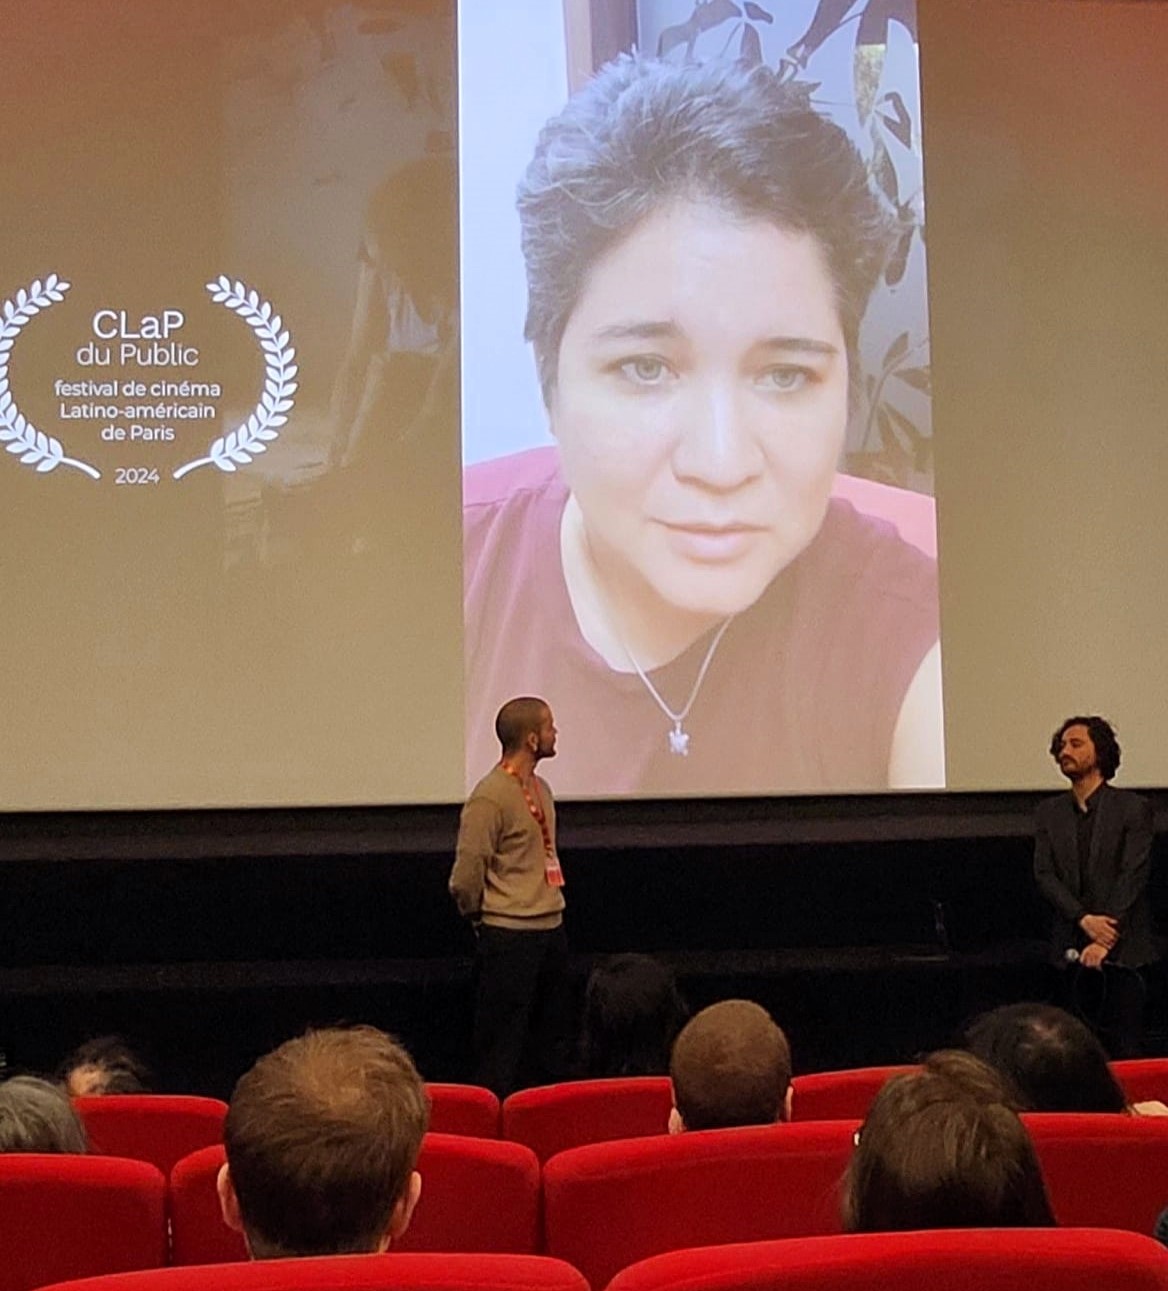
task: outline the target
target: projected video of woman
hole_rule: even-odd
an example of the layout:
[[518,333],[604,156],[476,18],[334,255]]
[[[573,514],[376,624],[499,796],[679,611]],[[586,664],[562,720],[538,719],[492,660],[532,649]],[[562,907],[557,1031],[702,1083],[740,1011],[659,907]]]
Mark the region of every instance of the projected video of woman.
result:
[[850,416],[859,396],[859,327],[898,230],[849,136],[812,106],[806,88],[784,71],[722,60],[684,63],[622,55],[598,72],[544,128],[519,189],[518,205],[528,289],[526,325],[554,443],[469,468],[465,483],[468,775],[489,763],[490,718],[503,694],[545,693],[570,739],[555,769],[557,790],[570,795],[811,792],[938,784],[943,781],[936,577],[930,554],[931,503],[900,490],[836,479]]

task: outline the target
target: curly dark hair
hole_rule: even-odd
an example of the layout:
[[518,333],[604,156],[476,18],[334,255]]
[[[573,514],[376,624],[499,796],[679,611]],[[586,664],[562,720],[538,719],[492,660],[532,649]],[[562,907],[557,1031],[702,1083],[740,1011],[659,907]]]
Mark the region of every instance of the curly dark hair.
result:
[[1112,725],[1103,717],[1096,715],[1085,716],[1081,715],[1067,718],[1053,734],[1049,750],[1052,757],[1058,762],[1063,736],[1070,727],[1078,725],[1086,727],[1095,749],[1100,772],[1104,780],[1110,781],[1118,771],[1121,759],[1121,750]]
[[153,1076],[148,1064],[120,1035],[109,1034],[90,1039],[78,1046],[63,1062],[58,1072],[60,1081],[67,1086],[71,1086],[71,1077],[81,1078],[87,1087],[85,1092],[92,1094],[138,1094],[148,1092],[153,1088]]
[[854,386],[856,342],[860,322],[888,254],[891,225],[861,158],[845,132],[810,107],[804,91],[782,83],[774,70],[721,61],[680,65],[623,54],[602,68],[544,127],[518,193],[522,249],[526,265],[528,297],[525,337],[533,343],[545,402],[551,401],[562,335],[595,263],[661,205],[677,199],[713,201],[737,218],[764,219],[785,230],[815,235],[834,285]]

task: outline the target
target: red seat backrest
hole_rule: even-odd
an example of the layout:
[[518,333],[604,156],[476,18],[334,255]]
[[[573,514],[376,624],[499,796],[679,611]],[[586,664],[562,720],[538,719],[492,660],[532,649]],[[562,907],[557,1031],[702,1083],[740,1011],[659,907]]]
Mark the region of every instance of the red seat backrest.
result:
[[608,1291],[814,1291],[867,1291],[884,1286],[902,1291],[1082,1291],[1163,1291],[1168,1284],[1168,1251],[1147,1236],[1093,1229],[1009,1229],[1005,1230],[960,1230],[822,1237],[681,1251],[647,1260],[616,1275]]
[[557,1155],[544,1166],[546,1252],[578,1267],[597,1291],[620,1269],[655,1254],[693,1246],[836,1233],[840,1231],[839,1184],[852,1149],[856,1122],[834,1121],[688,1133],[588,1146]]
[[1117,1228],[1150,1234],[1160,1211],[1168,1204],[1168,1118],[1148,1118],[1107,1114],[1027,1113],[1022,1118],[1034,1141],[1056,1217],[1061,1225]]
[[422,1193],[408,1229],[394,1247],[403,1251],[434,1251],[533,1254],[541,1252],[540,1165],[531,1150],[517,1143],[440,1134],[426,1134],[417,1167],[422,1179]]
[[1156,1100],[1168,1103],[1168,1058],[1116,1060],[1110,1063],[1110,1069],[1120,1084],[1129,1103]]
[[430,1104],[429,1129],[434,1132],[449,1134],[459,1134],[483,1138],[495,1138],[499,1137],[500,1105],[498,1097],[491,1091],[480,1086],[448,1083],[426,1083],[426,1091]]
[[666,1134],[672,1102],[672,1087],[668,1076],[583,1080],[524,1090],[507,1097],[502,1104],[502,1137],[529,1146],[542,1162],[564,1150],[605,1141]]
[[198,1265],[242,1261],[249,1257],[243,1236],[226,1225],[221,1214],[217,1190],[217,1176],[226,1159],[222,1143],[198,1150],[176,1163],[169,1180],[169,1207],[171,1230],[171,1262],[176,1265]]
[[79,1155],[0,1154],[0,1291],[24,1291],[51,1282],[165,1265],[167,1251],[165,1178],[154,1166],[138,1161]]
[[219,1100],[194,1096],[149,1094],[145,1095],[111,1095],[76,1098],[73,1105],[84,1122],[93,1152],[150,1162],[166,1175],[179,1160],[196,1150],[222,1141],[227,1105]]
[[391,1252],[383,1255],[355,1255],[263,1261],[163,1269],[147,1274],[131,1274],[67,1284],[69,1291],[588,1291],[581,1274],[562,1262],[539,1256],[502,1255],[402,1254]]
[[865,1118],[876,1094],[890,1077],[916,1069],[910,1066],[881,1066],[812,1074],[796,1077],[793,1082],[792,1119],[798,1121]]
[[[536,1254],[541,1248],[539,1164],[531,1151],[518,1144],[453,1135],[426,1134],[417,1167],[422,1179],[422,1194],[408,1230],[395,1244],[396,1250]],[[247,1259],[244,1240],[222,1221],[215,1182],[225,1156],[222,1146],[199,1151],[178,1164],[171,1176],[172,1261],[177,1265],[229,1262]]]

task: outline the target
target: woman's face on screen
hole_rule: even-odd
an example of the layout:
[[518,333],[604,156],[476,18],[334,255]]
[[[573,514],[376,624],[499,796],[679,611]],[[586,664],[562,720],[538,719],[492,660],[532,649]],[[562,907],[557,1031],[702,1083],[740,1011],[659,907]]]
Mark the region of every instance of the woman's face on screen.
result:
[[727,615],[748,608],[782,569],[809,544],[822,522],[847,422],[848,382],[846,350],[832,284],[819,245],[811,235],[786,231],[763,220],[744,220],[711,203],[674,202],[649,216],[594,266],[563,334],[549,412],[566,479],[579,507],[596,569],[641,587],[669,606],[702,615]]

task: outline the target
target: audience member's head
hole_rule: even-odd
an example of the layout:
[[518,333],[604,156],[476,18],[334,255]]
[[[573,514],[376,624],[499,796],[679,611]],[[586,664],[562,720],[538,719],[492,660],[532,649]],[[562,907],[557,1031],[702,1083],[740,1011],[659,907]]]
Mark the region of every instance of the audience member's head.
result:
[[57,1153],[72,1154],[87,1153],[89,1146],[84,1126],[65,1094],[59,1087],[44,1080],[29,1076],[16,1076],[0,1083],[0,1153]]
[[116,1094],[135,1094],[149,1092],[152,1082],[150,1071],[141,1058],[118,1035],[106,1035],[84,1042],[66,1058],[60,1069],[60,1077],[70,1097]]
[[975,1020],[965,1034],[968,1049],[999,1072],[1015,1092],[1019,1109],[1033,1111],[1122,1113],[1125,1109],[1124,1093],[1108,1067],[1107,1054],[1099,1040],[1084,1023],[1062,1009],[1046,1004],[1024,1003],[999,1007]]
[[977,1056],[965,1050],[955,1049],[936,1050],[928,1055],[920,1066],[921,1071],[943,1078],[958,1092],[984,1103],[1003,1103],[1016,1113],[1023,1110],[1009,1084],[998,1071]]
[[581,1058],[586,1078],[668,1074],[672,1045],[685,1019],[685,1007],[671,971],[649,955],[625,954],[614,956],[596,967],[590,976],[585,995],[581,1042]]
[[970,1056],[939,1056],[920,1069],[891,1078],[876,1096],[862,1129],[844,1180],[843,1220],[846,1232],[871,1232],[945,1228],[1050,1226],[1055,1223],[1034,1147],[1016,1112],[1008,1105],[1009,1092],[993,1071]]
[[288,1042],[259,1060],[235,1086],[226,1120],[224,1138],[227,1159],[218,1184],[225,1222],[242,1232],[255,1259],[382,1251],[406,1229],[422,1185],[414,1168],[429,1118],[424,1086],[407,1052],[390,1037],[371,1027],[318,1030]]
[[670,1066],[675,1106],[670,1121],[671,1132],[767,1124],[790,1118],[791,1054],[786,1037],[763,1007],[747,1000],[728,1000],[713,1005],[697,1013],[681,1031],[674,1043]]

